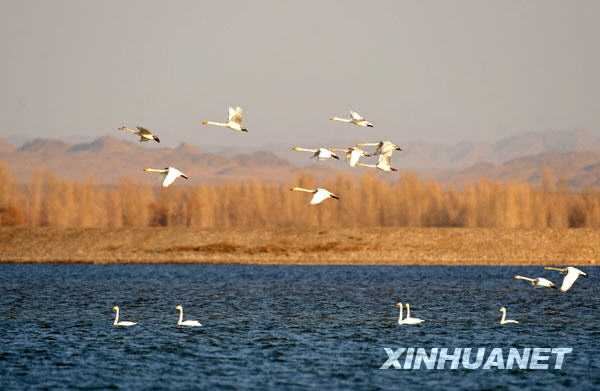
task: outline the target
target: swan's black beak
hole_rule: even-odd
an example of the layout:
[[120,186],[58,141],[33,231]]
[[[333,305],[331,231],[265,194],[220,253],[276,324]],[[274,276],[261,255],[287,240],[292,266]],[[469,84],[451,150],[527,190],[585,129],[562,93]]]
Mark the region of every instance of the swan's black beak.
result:
[[367,127],[374,127],[374,125],[372,124],[367,124]]
[[160,143],[160,139],[156,136],[153,137],[156,142],[159,143]]
[[338,200],[340,199],[340,197],[336,195],[331,195],[331,198]]
[[181,175],[181,177],[187,180],[188,178],[189,180],[189,176],[185,175]]
[[246,128],[242,128],[241,131],[244,132],[248,132],[248,129]]
[[397,151],[401,151],[403,150],[399,147],[397,147],[396,149]]
[[337,160],[339,160],[339,157],[336,155],[332,155],[332,159],[333,158]]

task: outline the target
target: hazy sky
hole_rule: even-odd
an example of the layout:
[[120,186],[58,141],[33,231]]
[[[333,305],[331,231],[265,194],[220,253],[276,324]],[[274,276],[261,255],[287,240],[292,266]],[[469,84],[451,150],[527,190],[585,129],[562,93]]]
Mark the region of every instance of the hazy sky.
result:
[[[586,128],[600,131],[600,1],[504,1],[280,1],[56,1],[0,1],[0,106],[0,137],[15,134],[60,137],[76,134],[89,138],[112,132],[125,121],[130,125],[142,124],[157,131],[168,145],[186,141],[197,144],[263,144],[301,140],[311,144],[344,134],[363,139],[423,140],[453,142],[464,140],[495,140],[506,135],[535,130]],[[224,120],[228,104],[243,106],[250,134],[240,135],[221,128],[201,127],[201,119]],[[352,107],[375,123],[377,128],[365,129],[327,121],[331,115],[342,114]]]

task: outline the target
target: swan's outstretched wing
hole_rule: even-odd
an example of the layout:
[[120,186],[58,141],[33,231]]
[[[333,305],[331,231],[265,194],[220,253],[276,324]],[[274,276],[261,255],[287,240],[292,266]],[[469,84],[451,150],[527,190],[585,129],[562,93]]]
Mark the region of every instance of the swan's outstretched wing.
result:
[[391,155],[395,150],[397,146],[389,141],[385,141],[380,143],[379,144],[377,152],[377,153],[382,154]]
[[352,151],[347,154],[347,158],[348,162],[351,167],[355,167],[359,161],[362,155],[362,151],[355,149],[352,150]]
[[579,275],[579,274],[570,270],[569,270],[565,276],[562,283],[560,290],[561,292],[565,292],[569,290],[573,285],[576,280],[578,279]]
[[365,119],[361,116],[361,115],[356,112],[351,110],[350,113],[351,116],[353,120],[360,121]]
[[311,205],[315,205],[319,204],[328,198],[329,198],[329,192],[321,190],[318,190],[314,195],[311,200],[310,203]]
[[236,107],[235,109],[231,107],[229,107],[229,121],[235,122],[236,123],[241,124],[242,120],[242,116],[243,112],[241,108],[240,107]]
[[179,177],[184,175],[178,170],[170,167],[167,173],[164,177],[164,179],[162,185],[164,187],[168,187]]
[[312,198],[310,204],[313,205],[319,204],[325,200],[329,198],[333,198],[334,199],[339,200],[339,197],[325,189],[319,188],[318,188],[316,192]]
[[153,133],[149,130],[143,127],[137,126],[139,127],[136,127],[140,135],[153,135]]
[[387,166],[387,167],[391,167],[391,154],[380,154],[378,157],[378,165]]

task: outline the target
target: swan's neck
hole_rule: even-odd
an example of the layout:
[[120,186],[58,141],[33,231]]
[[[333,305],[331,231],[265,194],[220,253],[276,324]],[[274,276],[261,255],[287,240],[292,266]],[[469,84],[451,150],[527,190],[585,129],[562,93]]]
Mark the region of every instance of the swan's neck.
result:
[[407,319],[411,317],[410,312],[410,307],[408,303],[407,302],[406,307],[407,312],[406,317]]
[[168,173],[168,169],[155,169],[149,168],[144,171],[148,172],[164,174]]
[[333,117],[332,120],[342,122],[348,123],[352,122],[352,119],[343,118],[337,117]]
[[183,321],[183,310],[181,309],[178,311],[180,312],[179,316],[178,325],[181,325]]
[[210,121],[206,121],[207,124],[211,125],[224,127],[228,127],[229,123],[225,123]]
[[117,309],[116,311],[115,320],[114,318],[114,323],[113,323],[114,325],[118,324],[119,318],[119,309]]
[[501,313],[502,311],[501,323],[505,323],[506,319],[506,310],[502,310]]
[[400,304],[399,314],[398,323],[401,323],[403,319],[403,306],[404,305]]

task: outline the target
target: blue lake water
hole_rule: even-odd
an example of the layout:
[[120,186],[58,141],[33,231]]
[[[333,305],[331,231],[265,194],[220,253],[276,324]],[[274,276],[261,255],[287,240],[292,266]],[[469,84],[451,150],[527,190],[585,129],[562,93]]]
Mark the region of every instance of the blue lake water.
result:
[[[410,389],[453,388],[484,389],[600,389],[600,269],[584,268],[590,278],[580,278],[568,293],[530,287],[526,282],[512,280],[514,274],[545,276],[559,283],[563,277],[538,267],[407,267],[143,265],[0,265],[0,390],[31,388],[60,389],[86,388],[103,389],[111,388],[298,389],[399,388]],[[449,347],[572,347],[561,370],[413,370],[379,369],[388,357],[383,347]],[[397,324],[398,309],[393,305],[397,299],[410,303],[413,315],[427,320],[422,326],[401,326]],[[204,327],[193,329],[177,328],[175,304],[183,304],[186,318],[200,320]],[[113,305],[120,305],[122,319],[138,321],[138,326],[120,329],[112,327]],[[508,306],[508,317],[522,322],[518,325],[499,326],[499,307]]]

